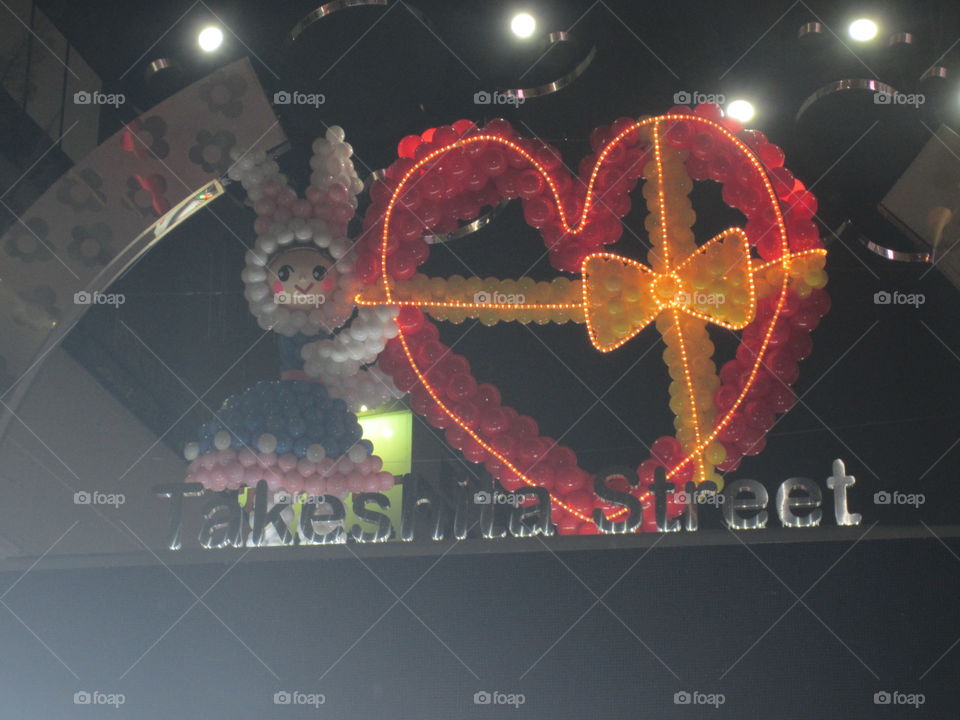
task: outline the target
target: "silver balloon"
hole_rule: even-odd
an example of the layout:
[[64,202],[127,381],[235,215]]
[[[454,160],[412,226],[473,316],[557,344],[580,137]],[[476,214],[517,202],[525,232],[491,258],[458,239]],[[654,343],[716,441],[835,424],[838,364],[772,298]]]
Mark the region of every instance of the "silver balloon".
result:
[[388,516],[371,510],[366,507],[368,503],[374,504],[385,510],[391,507],[389,498],[382,493],[362,493],[353,495],[353,512],[362,521],[376,525],[376,529],[372,531],[364,531],[359,524],[353,525],[350,530],[351,537],[358,542],[384,542],[390,539],[392,529],[392,525]]
[[153,491],[157,496],[171,499],[171,511],[166,544],[169,550],[179,550],[182,545],[182,506],[184,497],[198,497],[203,495],[205,489],[201,483],[179,483],[162,484],[154,487]]
[[638,498],[628,493],[615,490],[607,486],[607,480],[613,478],[625,478],[629,482],[635,484],[636,474],[628,469],[616,468],[600,472],[594,479],[594,491],[597,496],[606,501],[625,507],[630,511],[627,517],[621,521],[614,521],[608,520],[600,508],[593,510],[593,521],[602,533],[615,534],[634,532],[642,523],[643,515],[643,508]]
[[669,517],[667,509],[667,492],[675,492],[675,484],[666,480],[666,469],[662,467],[657,467],[654,472],[654,481],[651,486],[654,496],[654,512],[656,525],[658,532],[678,532],[681,526],[679,519]]
[[245,513],[239,504],[236,492],[227,492],[222,494],[218,493],[204,508],[201,513],[202,522],[198,540],[205,549],[219,549],[229,547],[242,547],[244,542]]
[[265,545],[265,532],[268,526],[272,526],[281,544],[285,545],[293,543],[294,537],[281,516],[281,512],[289,506],[284,503],[275,503],[268,511],[267,485],[265,481],[261,479],[256,486],[254,501],[253,522],[253,530],[251,536],[251,541],[254,546],[259,547]]
[[517,497],[531,495],[537,497],[537,503],[529,507],[525,507],[518,503],[511,509],[509,524],[510,533],[515,537],[531,537],[536,535],[551,536],[554,532],[550,519],[551,499],[548,491],[541,487],[522,487],[515,491]]
[[[793,477],[786,480],[780,485],[777,492],[776,503],[778,516],[784,527],[815,527],[819,525],[822,518],[822,493],[818,485],[811,479],[799,477]],[[791,495],[796,491],[803,492],[805,496],[796,497]],[[798,515],[794,510],[809,510],[810,512]]]
[[409,476],[404,482],[400,530],[400,539],[406,543],[415,540],[418,515],[421,511],[427,513],[431,539],[435,541],[445,540],[445,530],[454,514],[454,508],[441,496],[441,492],[424,480]]
[[835,459],[833,463],[833,475],[827,478],[827,487],[834,491],[834,505],[836,524],[843,526],[852,526],[859,525],[862,520],[862,515],[858,513],[849,513],[848,506],[847,488],[854,485],[856,481],[854,477],[846,474],[844,462],[840,459]]
[[[346,516],[346,510],[340,499],[333,495],[321,495],[316,498],[316,502],[304,503],[301,507],[300,524],[299,528],[303,543],[311,545],[342,544],[346,542],[346,532],[343,526],[343,522]],[[337,524],[337,526],[327,532],[317,532],[317,524]],[[318,515],[317,511],[321,505],[327,506],[331,509],[328,514]]]
[[[743,479],[732,482],[725,487],[723,507],[724,518],[728,528],[735,530],[761,529],[767,526],[768,514],[765,509],[769,501],[769,497],[766,488],[757,481],[749,479]],[[760,510],[756,514],[749,516],[741,515],[743,511],[749,511]],[[739,497],[739,493],[749,493],[750,497]]]

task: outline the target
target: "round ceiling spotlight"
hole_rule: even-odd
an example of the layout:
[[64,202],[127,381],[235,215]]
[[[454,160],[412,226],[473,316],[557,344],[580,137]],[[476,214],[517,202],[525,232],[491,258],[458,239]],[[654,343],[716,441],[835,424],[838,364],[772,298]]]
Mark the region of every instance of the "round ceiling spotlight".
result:
[[198,43],[201,49],[206,52],[212,52],[218,49],[222,44],[224,38],[222,30],[218,27],[214,26],[209,26],[202,29],[198,36]]
[[536,29],[536,20],[530,13],[522,12],[515,15],[512,19],[510,24],[511,30],[515,36],[525,39],[532,36]]
[[867,18],[859,18],[851,23],[848,29],[849,36],[855,41],[860,42],[867,42],[874,39],[878,35],[879,29],[876,22]]
[[755,109],[752,103],[745,100],[740,99],[730,102],[726,107],[725,114],[729,117],[742,123],[750,122],[755,117]]

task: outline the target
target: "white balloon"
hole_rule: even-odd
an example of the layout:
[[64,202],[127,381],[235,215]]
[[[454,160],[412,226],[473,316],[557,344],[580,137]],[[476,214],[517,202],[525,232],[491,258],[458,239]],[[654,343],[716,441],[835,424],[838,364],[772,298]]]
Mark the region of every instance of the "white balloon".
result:
[[267,453],[272,453],[276,450],[277,444],[277,439],[274,435],[267,433],[260,435],[257,441],[257,446],[260,452]]

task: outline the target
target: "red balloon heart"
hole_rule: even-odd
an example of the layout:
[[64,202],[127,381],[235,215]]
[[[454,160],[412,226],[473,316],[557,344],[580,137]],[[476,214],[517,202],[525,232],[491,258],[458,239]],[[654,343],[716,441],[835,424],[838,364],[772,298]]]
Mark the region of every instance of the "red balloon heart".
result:
[[[584,259],[620,238],[632,191],[656,149],[642,142],[644,127],[655,127],[658,141],[675,150],[689,151],[685,171],[696,180],[712,179],[723,184],[723,200],[746,216],[745,234],[760,256],[757,270],[784,268],[781,287],[758,303],[753,320],[743,329],[736,357],[722,366],[714,399],[718,416],[699,452],[710,442],[721,444],[726,454],[716,466],[719,471],[734,471],[744,455],[758,454],[777,415],[789,409],[796,399],[790,387],[797,378],[797,363],[811,352],[809,333],[829,308],[828,294],[809,285],[822,285],[826,277],[814,276],[801,294],[788,285],[788,271],[795,257],[823,250],[812,218],[817,201],[782,165],[782,152],[757,131],[742,131],[732,122],[718,120],[715,108],[700,105],[694,115],[689,108],[675,108],[667,115],[642,121],[623,118],[590,134],[595,153],[581,163],[579,181],[566,171],[556,150],[542,142],[519,138],[506,121],[493,119],[482,131],[467,120],[402,140],[400,155],[371,190],[372,203],[365,216],[359,263],[365,283],[380,283],[392,304],[391,283],[410,279],[429,254],[428,236],[456,229],[459,220],[474,220],[483,206],[494,206],[504,199],[521,197],[526,221],[541,231],[552,265],[561,271],[580,272]],[[552,518],[560,533],[596,533],[596,511],[609,520],[622,520],[627,510],[593,494],[592,475],[578,466],[575,451],[539,434],[538,423],[501,403],[499,390],[472,377],[468,361],[440,342],[437,328],[418,308],[406,305],[397,318],[399,332],[380,358],[380,369],[392,376],[397,387],[411,393],[411,407],[445,432],[448,441],[470,461],[483,464],[508,492],[528,484],[546,487],[554,502]],[[678,439],[665,435],[651,444],[651,457],[637,468],[639,486],[621,488],[639,497],[644,505],[643,531],[654,528],[649,487],[656,467],[666,467],[668,478],[678,486],[694,478],[695,453],[686,454]]]

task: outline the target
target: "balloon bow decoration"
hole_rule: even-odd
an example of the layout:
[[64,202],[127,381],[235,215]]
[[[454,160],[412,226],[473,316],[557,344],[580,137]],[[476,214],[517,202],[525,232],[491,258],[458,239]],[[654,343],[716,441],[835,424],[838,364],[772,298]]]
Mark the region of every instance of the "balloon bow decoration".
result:
[[[651,485],[659,466],[677,490],[709,482],[722,489],[722,473],[736,469],[745,455],[759,454],[776,417],[794,405],[798,363],[812,351],[810,333],[829,308],[824,250],[814,218],[816,198],[783,166],[784,154],[758,131],[744,130],[712,104],[638,120],[622,118],[591,133],[592,155],[584,159],[577,179],[566,170],[557,151],[544,143],[519,137],[505,120],[492,120],[482,129],[465,120],[401,140],[399,157],[372,186],[357,266],[366,286],[356,299],[360,306],[400,306],[397,336],[389,341],[378,365],[401,391],[410,391],[412,408],[445,433],[448,442],[472,462],[482,463],[508,492],[529,485],[547,488],[552,498],[552,519],[560,533],[597,533],[599,523],[625,521],[624,530],[655,530]],[[596,495],[593,475],[579,467],[574,451],[541,434],[537,422],[502,404],[499,390],[472,377],[469,362],[439,341],[438,329],[427,317],[452,323],[475,317],[486,326],[505,321],[585,323],[590,342],[603,353],[618,349],[652,323],[663,338],[676,435],[657,438],[634,478],[606,478],[607,486],[637,497],[643,510],[641,517]],[[429,239],[475,219],[482,209],[519,196],[527,223],[540,230],[554,268],[577,277],[551,280],[425,277],[416,270],[429,256]],[[724,203],[740,211],[747,221],[698,245],[692,230],[696,217],[689,196],[695,180],[720,182]],[[620,239],[634,188],[641,179],[650,247],[646,264],[602,250]],[[708,326],[715,332],[740,333],[737,353],[717,371]],[[667,510],[676,516],[683,508],[671,498]]]

